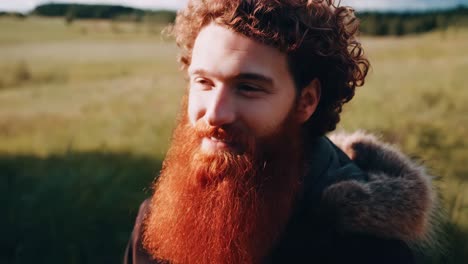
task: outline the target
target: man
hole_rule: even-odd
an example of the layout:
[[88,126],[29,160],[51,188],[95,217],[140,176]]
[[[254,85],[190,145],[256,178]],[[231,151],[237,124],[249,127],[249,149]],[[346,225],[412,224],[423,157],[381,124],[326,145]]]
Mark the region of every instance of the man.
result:
[[181,62],[188,75],[189,87],[183,101],[181,114],[160,175],[154,185],[154,196],[142,204],[125,256],[125,263],[344,263],[414,263],[413,246],[430,240],[435,203],[429,176],[395,149],[366,134],[335,135],[333,139],[342,151],[323,135],[335,129],[343,104],[352,99],[356,86],[363,85],[369,64],[356,37],[357,25],[351,9],[335,6],[328,1],[298,0],[193,0],[178,15],[173,30],[177,43],[181,48]]

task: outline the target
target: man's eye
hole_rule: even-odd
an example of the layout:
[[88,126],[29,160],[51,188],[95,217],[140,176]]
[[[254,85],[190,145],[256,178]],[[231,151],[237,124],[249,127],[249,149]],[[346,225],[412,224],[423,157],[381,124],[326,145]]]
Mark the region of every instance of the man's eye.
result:
[[204,84],[202,85],[208,84],[208,81],[206,79],[198,78],[197,77],[196,82],[199,84]]
[[204,78],[195,78],[192,83],[198,88],[206,90],[206,89],[210,89],[210,88],[212,85],[212,83],[208,80]]
[[250,97],[260,96],[264,91],[262,88],[248,84],[239,84],[237,88],[238,91],[243,95]]

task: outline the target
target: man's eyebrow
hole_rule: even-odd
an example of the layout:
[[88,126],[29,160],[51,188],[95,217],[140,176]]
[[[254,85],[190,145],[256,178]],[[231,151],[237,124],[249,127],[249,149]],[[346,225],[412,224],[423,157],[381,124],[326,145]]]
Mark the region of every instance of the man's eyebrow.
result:
[[251,73],[241,73],[233,77],[236,79],[249,80],[251,80],[265,82],[269,84],[273,84],[273,82],[272,78],[265,76],[261,74]]
[[188,71],[189,74],[194,75],[208,75],[208,72],[202,69],[194,69],[194,70],[189,68]]
[[[256,73],[251,73],[248,72],[244,73],[240,73],[229,78],[230,79],[235,79],[248,80],[259,81],[264,82],[269,84],[273,84],[273,79],[264,75]],[[210,75],[207,70],[202,69],[198,69],[190,70],[189,68],[189,74],[194,75]]]

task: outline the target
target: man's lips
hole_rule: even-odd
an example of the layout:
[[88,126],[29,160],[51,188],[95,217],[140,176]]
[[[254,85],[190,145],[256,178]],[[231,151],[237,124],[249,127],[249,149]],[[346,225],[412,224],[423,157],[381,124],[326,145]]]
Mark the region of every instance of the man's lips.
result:
[[223,151],[221,150],[227,151],[225,150],[231,151],[235,150],[235,144],[231,141],[214,137],[210,137],[203,137],[202,140],[201,146],[202,150],[209,152],[210,152]]
[[232,143],[229,141],[231,140],[217,138],[213,136],[209,138],[210,140],[216,142],[220,142],[228,144]]

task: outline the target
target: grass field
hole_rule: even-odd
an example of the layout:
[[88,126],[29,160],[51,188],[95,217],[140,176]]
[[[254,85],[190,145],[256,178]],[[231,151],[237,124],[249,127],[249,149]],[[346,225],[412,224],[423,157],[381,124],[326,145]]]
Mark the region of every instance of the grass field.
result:
[[[79,21],[67,26],[63,19],[48,19],[32,17],[23,20],[0,16],[0,195],[7,212],[0,223],[6,234],[0,240],[3,252],[0,256],[0,263],[114,263],[120,261],[139,203],[150,192],[147,188],[156,174],[166,151],[185,84],[175,59],[177,50],[173,42],[157,33],[163,28],[159,25],[103,21]],[[452,28],[445,31],[401,38],[362,38],[373,67],[366,85],[358,90],[356,98],[344,108],[343,121],[339,128],[347,130],[364,129],[380,134],[384,139],[400,145],[406,152],[424,162],[439,179],[437,185],[443,195],[450,222],[447,229],[450,246],[445,257],[433,260],[434,263],[465,263],[468,259],[468,172],[465,163],[468,159],[468,55],[468,30]]]

